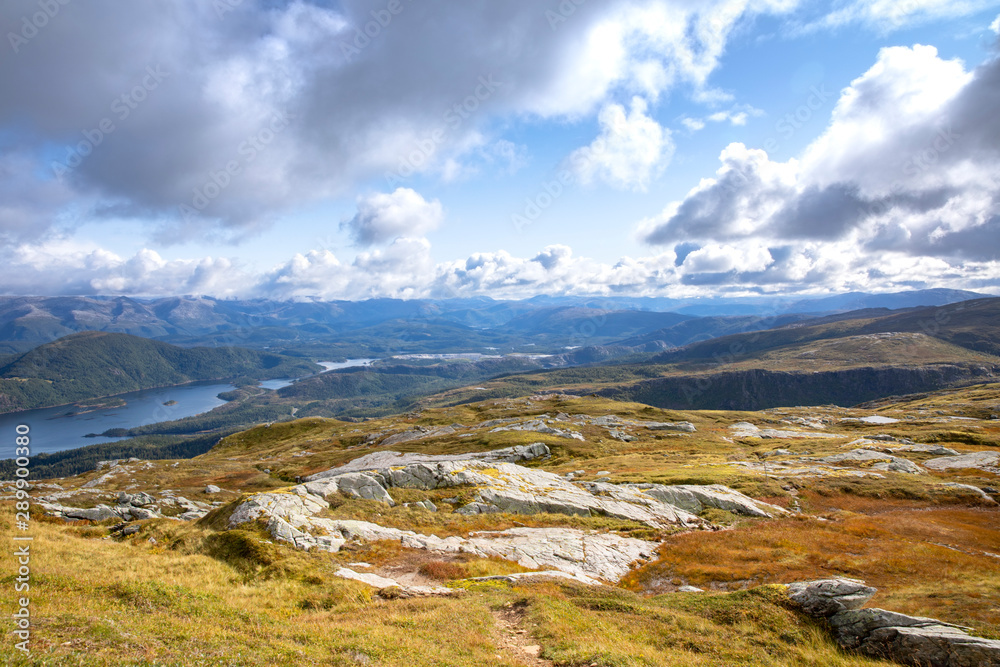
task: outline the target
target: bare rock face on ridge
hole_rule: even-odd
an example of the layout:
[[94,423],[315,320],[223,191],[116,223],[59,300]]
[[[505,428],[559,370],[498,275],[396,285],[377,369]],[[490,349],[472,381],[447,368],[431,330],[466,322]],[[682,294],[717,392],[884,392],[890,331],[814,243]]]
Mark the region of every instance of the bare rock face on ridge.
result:
[[658,543],[613,534],[565,528],[518,528],[442,538],[361,521],[339,520],[319,517],[335,493],[393,504],[392,488],[434,489],[471,486],[477,490],[473,501],[455,511],[462,513],[500,512],[530,514],[544,512],[586,516],[606,516],[637,521],[656,528],[707,527],[706,521],[665,500],[676,497],[697,511],[709,507],[719,507],[755,516],[770,516],[785,510],[753,500],[724,486],[617,485],[597,482],[575,484],[555,474],[509,462],[512,458],[521,461],[547,457],[550,453],[543,443],[476,454],[429,456],[411,453],[375,452],[339,467],[310,476],[305,482],[284,491],[257,493],[242,502],[229,518],[229,527],[264,519],[273,538],[302,549],[336,552],[349,540],[394,540],[408,547],[443,553],[467,553],[516,561],[526,567],[558,570],[584,581],[618,581],[635,561],[652,557]]

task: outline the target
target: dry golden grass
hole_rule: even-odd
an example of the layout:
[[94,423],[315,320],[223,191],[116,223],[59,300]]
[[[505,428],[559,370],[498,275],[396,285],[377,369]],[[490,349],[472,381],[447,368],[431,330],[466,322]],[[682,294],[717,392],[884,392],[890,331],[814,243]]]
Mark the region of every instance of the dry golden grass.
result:
[[[1000,444],[1000,423],[946,420],[949,415],[982,416],[998,402],[1000,386],[895,402],[877,412],[907,420],[887,427],[838,420],[871,414],[875,409],[791,408],[754,413],[719,411],[678,412],[590,397],[536,401],[488,401],[355,424],[315,418],[257,428],[230,437],[206,455],[178,463],[163,461],[101,484],[104,491],[74,497],[68,504],[83,506],[110,501],[107,492],[129,488],[154,491],[170,488],[195,500],[235,501],[241,494],[290,486],[296,477],[327,469],[381,448],[364,444],[368,433],[396,433],[418,425],[471,424],[502,417],[565,413],[696,423],[697,433],[682,435],[633,429],[639,440],[627,444],[610,438],[605,428],[583,426],[584,442],[525,432],[459,434],[398,445],[390,449],[434,454],[479,451],[541,441],[552,447],[552,459],[531,464],[559,474],[583,468],[585,480],[606,469],[615,482],[722,483],[786,508],[798,502],[803,515],[775,520],[753,520],[714,510],[705,517],[732,526],[727,530],[669,536],[631,522],[595,517],[454,514],[445,498],[471,499],[472,489],[429,491],[392,489],[397,507],[343,498],[327,514],[444,536],[521,526],[561,526],[614,531],[649,539],[667,539],[658,560],[632,573],[623,584],[632,590],[543,584],[519,586],[461,581],[466,578],[525,571],[512,562],[410,551],[394,541],[346,545],[340,554],[307,554],[276,543],[257,526],[226,532],[229,503],[198,522],[143,521],[141,533],[125,541],[106,539],[107,527],[34,517],[32,601],[37,633],[33,660],[11,664],[260,665],[354,665],[367,659],[380,665],[519,665],[519,660],[505,652],[493,617],[497,610],[517,607],[526,632],[554,665],[880,665],[841,654],[817,626],[788,610],[773,587],[731,594],[657,594],[685,583],[732,590],[840,574],[860,578],[880,589],[875,605],[974,626],[983,635],[1000,637],[1000,575],[998,511],[970,494],[943,488],[942,481],[1000,487],[999,476],[976,470],[878,477],[779,478],[732,465],[736,461],[758,461],[777,448],[819,456],[840,452],[855,437],[885,433],[971,452]],[[407,573],[466,589],[461,598],[387,600],[367,586],[333,577],[336,568],[361,560],[384,574]],[[782,422],[800,416],[825,418],[839,438],[795,440],[733,439],[729,425],[740,420],[777,428],[799,428]],[[12,508],[0,507],[0,532],[10,533]],[[430,499],[442,510],[434,513],[401,504]],[[62,483],[71,489],[100,475],[94,471]],[[3,602],[13,596],[10,576],[0,580]],[[227,490],[216,497],[200,493],[209,482]],[[10,553],[0,554],[0,572],[12,572]]]
[[[784,583],[835,576],[857,577],[882,590],[873,603],[897,611],[938,617],[948,621],[973,625],[990,636],[1000,636],[1000,559],[987,554],[1000,554],[1000,533],[996,529],[997,510],[971,508],[883,507],[881,502],[868,501],[869,514],[855,513],[862,508],[857,498],[849,498],[845,504],[854,508],[855,512],[836,510],[837,502],[825,499],[826,520],[812,517],[754,522],[720,532],[694,532],[672,537],[660,548],[658,560],[629,574],[622,584],[636,591],[658,592],[683,584],[732,590],[766,583]],[[947,605],[937,604],[940,599],[951,600]]]

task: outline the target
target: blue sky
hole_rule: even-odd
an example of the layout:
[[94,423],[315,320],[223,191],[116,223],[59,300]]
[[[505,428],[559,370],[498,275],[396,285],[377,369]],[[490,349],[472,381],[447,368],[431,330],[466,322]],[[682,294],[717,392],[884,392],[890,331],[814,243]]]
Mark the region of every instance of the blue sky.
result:
[[0,117],[0,292],[10,294],[202,294],[222,297],[339,298],[562,294],[690,295],[878,291],[940,286],[1000,293],[1000,145],[996,49],[1000,2],[921,0],[796,1],[563,0],[449,3],[414,0],[353,0],[333,3],[221,1],[214,3],[35,2],[4,3]]

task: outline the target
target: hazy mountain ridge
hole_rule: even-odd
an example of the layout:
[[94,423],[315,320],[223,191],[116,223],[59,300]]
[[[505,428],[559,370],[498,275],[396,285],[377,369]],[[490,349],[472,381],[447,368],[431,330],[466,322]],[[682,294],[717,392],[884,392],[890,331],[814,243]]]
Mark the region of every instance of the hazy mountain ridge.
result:
[[[869,310],[845,314],[841,317],[819,319],[816,325],[807,320],[793,325],[759,332],[735,334],[689,345],[683,348],[666,352],[654,360],[660,363],[713,359],[733,360],[783,346],[830,338],[879,333],[904,332],[923,333],[969,349],[996,356],[1000,355],[1000,297],[965,301],[938,307],[908,309],[901,313],[890,313],[873,318]],[[851,315],[863,315],[853,319]]]
[[[151,299],[124,297],[0,297],[0,351],[22,352],[34,346],[78,331],[93,330],[124,333],[189,345],[245,345],[260,347],[284,340],[307,341],[381,325],[396,319],[418,329],[446,325],[469,330],[495,329],[512,323],[512,332],[530,331],[534,321],[565,339],[584,336],[580,332],[607,327],[607,336],[628,336],[671,326],[693,317],[750,315],[767,319],[790,313],[826,313],[865,307],[902,307],[939,305],[985,296],[960,290],[923,290],[882,295],[852,294],[812,299],[777,297],[698,299],[543,296],[520,301],[499,301],[484,297],[437,300],[428,299],[307,302],[255,300],[225,300],[201,297],[175,297]],[[561,309],[576,309],[577,318],[558,315]],[[634,311],[630,314],[603,315],[596,311]],[[634,326],[631,334],[618,324],[630,320]],[[673,320],[663,314],[673,313]]]
[[461,390],[426,399],[427,405],[444,405],[490,397],[514,396],[553,386],[572,393],[594,393],[626,400],[636,400],[663,408],[690,409],[758,409],[792,405],[833,403],[851,405],[890,395],[926,391],[990,380],[1000,375],[1000,298],[966,301],[946,306],[910,309],[873,318],[871,308],[860,311],[862,319],[851,319],[851,313],[835,318],[820,318],[817,325],[808,320],[778,328],[727,335],[652,355],[639,363],[626,359],[591,366],[543,371],[498,378],[477,391]]

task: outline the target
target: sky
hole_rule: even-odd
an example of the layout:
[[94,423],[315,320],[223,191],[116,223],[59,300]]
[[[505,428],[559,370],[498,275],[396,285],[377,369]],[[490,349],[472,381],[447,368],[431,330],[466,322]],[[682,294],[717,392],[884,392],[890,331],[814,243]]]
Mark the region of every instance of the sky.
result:
[[522,298],[538,295],[723,296],[891,291],[943,287],[1000,294],[1000,0],[347,0],[203,0],[197,1],[9,0],[0,11],[0,295],[202,295],[223,298],[322,299],[495,297]]

